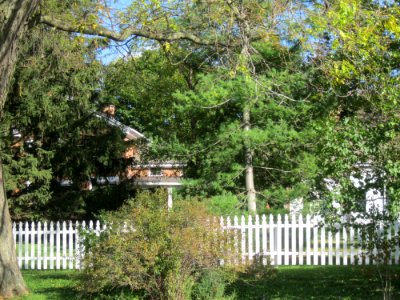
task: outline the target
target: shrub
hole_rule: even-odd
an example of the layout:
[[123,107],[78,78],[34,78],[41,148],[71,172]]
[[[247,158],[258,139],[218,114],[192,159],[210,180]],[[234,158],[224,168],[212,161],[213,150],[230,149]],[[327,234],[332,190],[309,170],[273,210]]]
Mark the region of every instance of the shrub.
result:
[[224,269],[220,268],[216,269],[205,270],[201,275],[196,283],[193,288],[192,295],[192,299],[199,300],[213,300],[232,299],[236,299],[235,295],[225,296],[227,285],[236,279],[236,269]]
[[186,200],[174,203],[173,209],[167,210],[167,195],[160,190],[155,193],[144,192],[119,210],[104,215],[108,226],[95,243],[92,242],[86,250],[80,290],[85,293],[93,294],[105,292],[112,289],[126,288],[132,291],[140,291],[149,299],[186,299],[190,298],[192,287],[204,269],[219,267],[219,259],[224,258],[225,246],[218,244],[218,235],[223,234],[218,228],[218,222],[211,222],[212,218],[207,214],[204,206],[200,203]]

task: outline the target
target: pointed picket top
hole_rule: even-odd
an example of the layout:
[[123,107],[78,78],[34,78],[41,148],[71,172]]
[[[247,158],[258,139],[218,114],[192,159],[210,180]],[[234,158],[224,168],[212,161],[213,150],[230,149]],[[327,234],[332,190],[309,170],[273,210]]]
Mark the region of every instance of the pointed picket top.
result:
[[93,222],[91,219],[89,222],[89,228],[92,229],[93,229]]
[[234,225],[235,227],[239,226],[239,220],[237,215],[235,215],[234,218]]
[[277,223],[280,224],[282,223],[282,219],[281,214],[278,214],[277,219]]
[[241,217],[241,224],[244,225],[246,224],[245,220],[245,216],[243,214]]
[[224,226],[224,222],[225,224],[224,219],[224,218],[222,215],[220,218],[220,225],[223,229]]
[[263,214],[262,217],[262,224],[265,225],[266,225],[267,221],[267,218],[265,214]]
[[289,224],[289,215],[287,214],[284,215],[284,220],[286,225]]
[[251,225],[252,225],[253,221],[253,219],[252,215],[248,215],[248,224]]
[[298,215],[298,224],[303,224],[303,217],[301,213]]
[[58,221],[57,220],[56,225],[57,230],[61,229],[60,228],[60,222]]
[[269,223],[272,224],[274,223],[274,218],[273,214],[270,214],[269,217]]
[[228,228],[230,228],[232,226],[231,221],[231,220],[230,216],[227,216],[226,223]]

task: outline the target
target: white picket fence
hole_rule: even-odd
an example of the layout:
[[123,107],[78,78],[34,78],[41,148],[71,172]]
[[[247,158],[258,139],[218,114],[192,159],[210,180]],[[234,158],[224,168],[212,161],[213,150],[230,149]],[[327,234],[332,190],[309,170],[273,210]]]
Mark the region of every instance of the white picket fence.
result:
[[98,235],[105,227],[105,225],[101,225],[99,221],[81,222],[63,221],[65,222],[23,222],[13,223],[13,234],[16,247],[17,258],[19,267],[25,269],[80,269],[83,250],[79,233],[82,229],[92,231]]
[[[247,217],[219,218],[222,228],[232,230],[234,234],[230,238],[234,239],[235,252],[239,254],[231,263],[247,263],[259,258],[264,262],[269,258],[272,265],[337,265],[374,264],[373,258],[366,256],[361,246],[362,242],[360,232],[352,228],[343,228],[333,233],[323,226],[318,225],[317,218],[297,216],[264,216]],[[37,222],[13,223],[13,230],[19,267],[26,269],[80,269],[83,250],[81,246],[79,234],[80,229],[92,231],[98,234],[106,227],[98,221],[91,222],[49,222]],[[393,253],[392,263],[399,264],[400,251],[397,246]],[[397,222],[389,233],[388,237],[398,236],[399,225]]]

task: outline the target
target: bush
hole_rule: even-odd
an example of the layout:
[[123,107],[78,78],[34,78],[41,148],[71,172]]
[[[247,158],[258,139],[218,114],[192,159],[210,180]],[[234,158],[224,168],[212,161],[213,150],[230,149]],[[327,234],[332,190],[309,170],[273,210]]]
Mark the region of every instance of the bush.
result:
[[167,194],[161,191],[155,193],[144,192],[119,210],[105,215],[105,219],[108,225],[106,231],[102,233],[96,242],[90,243],[86,250],[80,290],[84,293],[95,294],[123,288],[142,293],[146,298],[155,299],[190,299],[192,288],[204,269],[210,269],[218,267],[219,259],[224,258],[225,249],[228,245],[223,246],[217,243],[222,232],[218,228],[218,222],[211,222],[212,218],[206,213],[205,207],[198,202],[193,202],[188,200],[175,202],[173,209],[167,210]]
[[232,282],[236,277],[236,269],[224,269],[220,268],[218,269],[205,270],[201,275],[199,279],[193,288],[192,295],[192,299],[201,300],[209,300],[236,299],[235,295],[225,296],[225,292],[228,284]]

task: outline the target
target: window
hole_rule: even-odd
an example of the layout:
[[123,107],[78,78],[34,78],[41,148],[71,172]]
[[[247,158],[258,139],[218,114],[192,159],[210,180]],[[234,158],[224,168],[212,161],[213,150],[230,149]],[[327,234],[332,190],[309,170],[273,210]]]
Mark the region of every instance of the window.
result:
[[160,168],[150,168],[149,176],[162,176],[162,169]]

